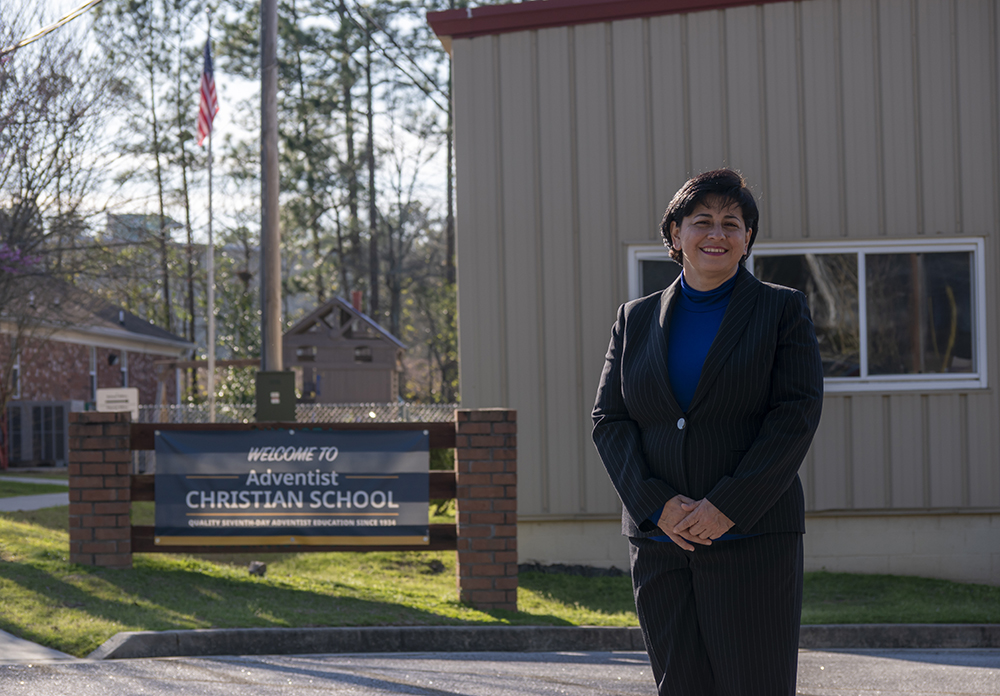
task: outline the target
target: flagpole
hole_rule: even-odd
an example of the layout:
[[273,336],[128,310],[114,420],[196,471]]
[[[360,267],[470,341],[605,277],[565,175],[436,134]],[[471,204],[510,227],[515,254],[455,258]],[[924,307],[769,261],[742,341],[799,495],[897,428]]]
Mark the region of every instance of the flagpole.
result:
[[214,245],[212,221],[212,166],[213,162],[212,147],[212,134],[209,135],[208,160],[209,196],[208,209],[209,213],[208,222],[208,258],[207,262],[208,288],[208,327],[207,331],[208,355],[208,375],[207,384],[209,403],[209,416],[211,424],[216,422],[215,367],[216,358],[215,319],[215,280],[214,257]]
[[[209,404],[209,419],[211,423],[216,422],[215,367],[216,350],[215,327],[215,282],[213,224],[213,179],[212,175],[213,159],[212,143],[213,139],[212,127],[208,134],[208,223],[207,294],[208,306],[207,329],[207,356],[208,366],[207,385]],[[210,40],[210,24],[211,20],[209,14],[209,42]]]

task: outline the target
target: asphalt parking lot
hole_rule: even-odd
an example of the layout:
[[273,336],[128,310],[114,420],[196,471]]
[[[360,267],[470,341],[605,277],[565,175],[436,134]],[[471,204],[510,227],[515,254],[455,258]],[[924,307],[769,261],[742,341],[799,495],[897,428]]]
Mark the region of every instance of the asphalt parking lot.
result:
[[[125,694],[164,696],[180,693],[219,696],[297,695],[328,692],[348,696],[371,696],[390,694],[477,696],[524,695],[654,695],[646,654],[636,652],[478,653],[425,653],[141,659],[96,661],[70,660],[0,665],[0,693],[11,696],[119,696]],[[1000,650],[874,650],[800,651],[799,694],[814,696],[911,696],[983,696],[1000,694]]]

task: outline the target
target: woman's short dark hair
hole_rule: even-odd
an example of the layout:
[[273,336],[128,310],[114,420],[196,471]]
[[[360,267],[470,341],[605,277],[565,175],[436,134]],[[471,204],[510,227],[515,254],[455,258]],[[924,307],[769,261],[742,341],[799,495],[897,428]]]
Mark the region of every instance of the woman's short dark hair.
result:
[[746,228],[752,232],[746,251],[747,256],[758,234],[759,212],[755,200],[745,180],[740,173],[731,169],[719,169],[702,173],[688,180],[677,192],[667,207],[661,222],[660,230],[664,243],[670,250],[670,257],[678,263],[682,263],[683,257],[681,249],[673,247],[670,233],[671,223],[675,223],[679,226],[684,218],[690,215],[698,205],[702,204],[709,198],[719,198],[726,204],[739,206]]

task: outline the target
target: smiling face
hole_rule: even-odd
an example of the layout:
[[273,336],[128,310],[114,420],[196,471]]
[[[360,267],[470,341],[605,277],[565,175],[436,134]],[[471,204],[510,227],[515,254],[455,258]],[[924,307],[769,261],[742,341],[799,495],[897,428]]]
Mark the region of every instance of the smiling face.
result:
[[717,198],[709,198],[692,210],[691,214],[683,218],[680,225],[671,222],[670,233],[673,247],[682,251],[685,282],[695,290],[706,291],[714,289],[732,277],[745,253],[752,233],[746,226],[739,206],[731,204]]

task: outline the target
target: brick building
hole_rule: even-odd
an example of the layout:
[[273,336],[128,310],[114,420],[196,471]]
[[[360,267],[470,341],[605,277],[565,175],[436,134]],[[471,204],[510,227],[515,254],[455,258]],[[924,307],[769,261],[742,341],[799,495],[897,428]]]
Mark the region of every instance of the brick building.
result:
[[[158,373],[155,361],[180,357],[192,348],[192,344],[128,312],[76,288],[66,286],[58,294],[60,299],[45,310],[50,316],[26,339],[14,360],[13,397],[7,408],[7,435],[6,448],[11,466],[62,465],[66,463],[69,412],[94,409],[97,388],[136,387],[141,404],[153,404],[162,400],[175,401],[177,394],[176,381]],[[10,351],[12,326],[0,321],[0,351],[5,354]]]

